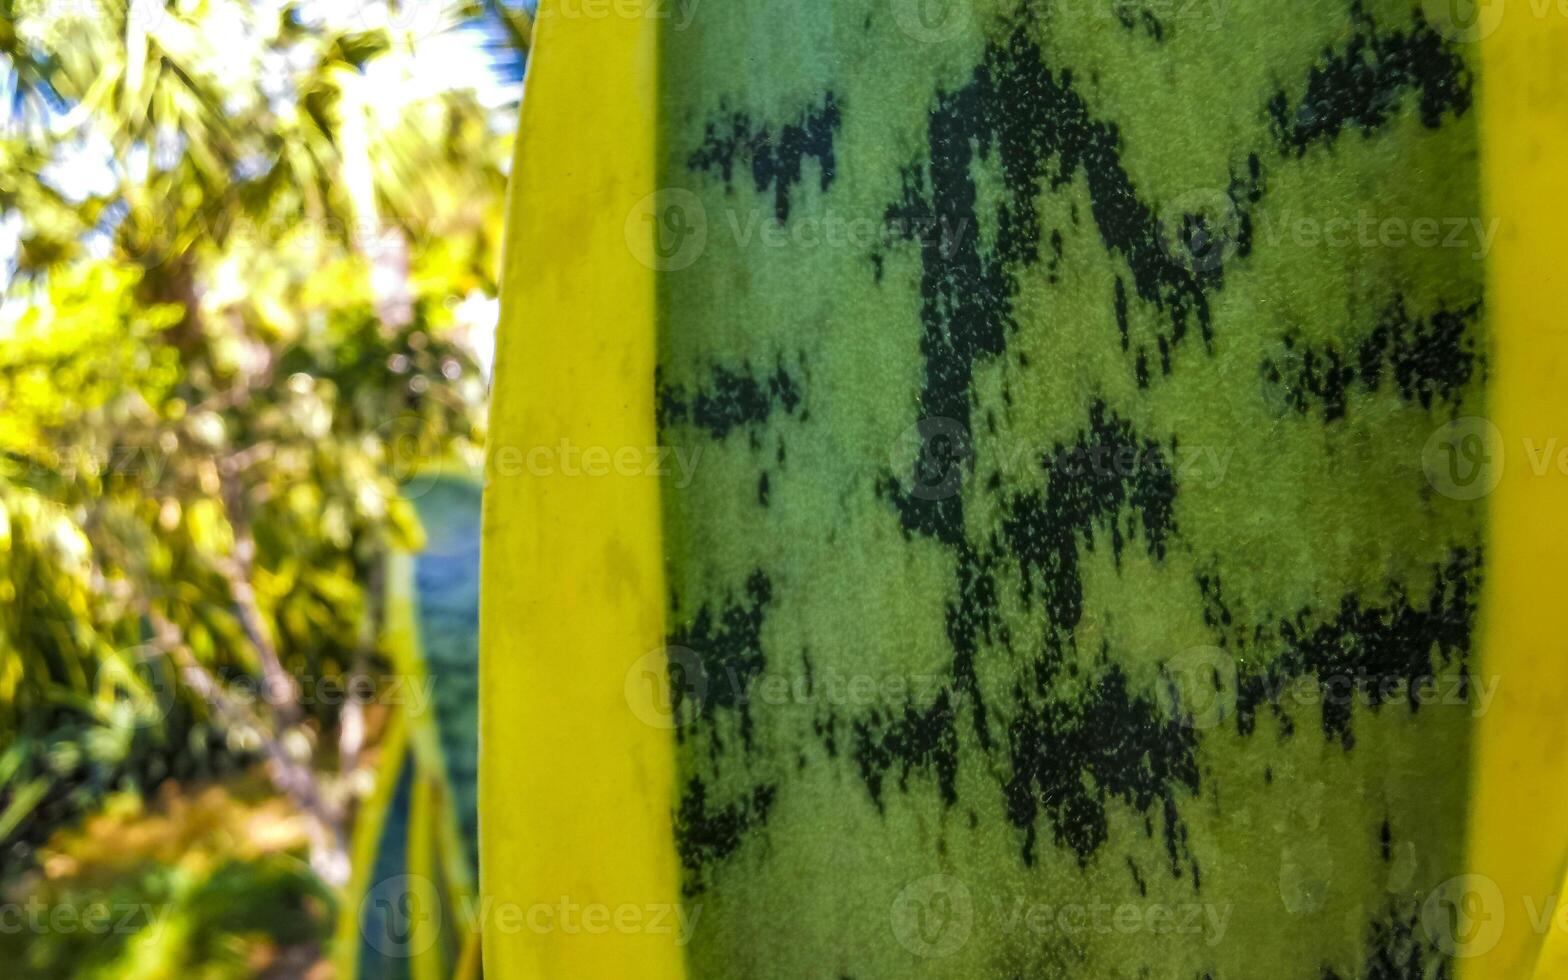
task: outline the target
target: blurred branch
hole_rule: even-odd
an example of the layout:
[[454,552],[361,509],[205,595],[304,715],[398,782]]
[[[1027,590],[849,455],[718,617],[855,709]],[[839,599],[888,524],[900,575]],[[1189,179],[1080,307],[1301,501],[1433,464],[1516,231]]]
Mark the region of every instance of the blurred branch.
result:
[[185,683],[228,725],[253,732],[258,738],[268,761],[269,774],[275,786],[313,819],[318,829],[313,847],[312,864],[324,881],[339,888],[348,880],[348,841],[341,809],[328,802],[320,790],[316,776],[308,762],[296,759],[290,751],[283,734],[273,730],[227,694],[220,680],[199,662],[189,648],[179,627],[149,605],[146,610],[158,646],[177,666]]
[[[366,673],[379,641],[385,609],[385,561],[377,561],[372,566],[365,584],[366,610],[363,620],[358,648],[349,671],[350,690]],[[340,771],[345,778],[351,778],[358,771],[365,742],[367,728],[364,704],[358,698],[350,698],[344,706],[340,723],[339,745]]]

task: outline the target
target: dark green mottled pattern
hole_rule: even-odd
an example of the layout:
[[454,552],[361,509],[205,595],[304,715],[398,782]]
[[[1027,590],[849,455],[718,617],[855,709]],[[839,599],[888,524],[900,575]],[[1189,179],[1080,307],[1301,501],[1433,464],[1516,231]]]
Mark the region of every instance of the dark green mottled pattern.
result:
[[1472,57],[1407,3],[1116,2],[780,4],[735,1],[665,25],[664,232],[705,230],[700,250],[665,240],[658,412],[662,439],[698,460],[690,485],[666,485],[673,702],[683,771],[675,823],[685,893],[697,919],[688,955],[698,978],[1121,977],[1438,978],[1452,973],[1427,895],[1460,868],[1468,732],[1491,687],[1471,670],[1483,561],[1482,508],[1440,492],[1423,472],[1423,451],[1440,425],[1479,412],[1486,372],[1481,263],[1492,232],[1479,209]]

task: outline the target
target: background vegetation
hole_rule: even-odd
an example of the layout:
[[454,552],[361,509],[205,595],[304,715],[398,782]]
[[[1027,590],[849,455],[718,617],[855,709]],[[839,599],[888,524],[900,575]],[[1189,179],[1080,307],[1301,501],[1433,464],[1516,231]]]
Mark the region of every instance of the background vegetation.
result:
[[[0,905],[0,960],[9,976],[329,976],[334,918],[346,900],[355,819],[390,776],[377,768],[389,714],[383,699],[344,693],[388,689],[399,668],[387,645],[385,579],[388,553],[419,547],[423,531],[403,485],[433,459],[473,466],[480,445],[506,161],[530,18],[525,7],[453,0],[0,0],[0,256],[6,283],[0,302]],[[98,903],[144,912],[107,931],[11,926],[31,908],[84,910]]]

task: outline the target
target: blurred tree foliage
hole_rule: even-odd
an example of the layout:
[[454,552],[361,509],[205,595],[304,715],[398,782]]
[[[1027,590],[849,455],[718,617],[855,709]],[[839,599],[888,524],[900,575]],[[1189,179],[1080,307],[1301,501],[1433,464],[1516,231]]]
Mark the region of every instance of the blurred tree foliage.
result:
[[12,975],[47,980],[159,980],[172,977],[228,978],[305,976],[319,960],[336,899],[301,859],[307,836],[300,817],[284,803],[242,783],[232,788],[209,787],[186,795],[167,793],[150,802],[128,793],[114,796],[81,826],[59,834],[41,852],[37,867],[0,888],[9,915],[0,932],[0,958]]
[[380,577],[388,550],[418,545],[419,521],[400,489],[419,467],[473,459],[482,439],[484,383],[470,311],[494,301],[510,110],[485,106],[474,91],[433,82],[417,53],[430,39],[480,22],[515,66],[527,42],[527,15],[500,3],[346,0],[0,0],[0,262],[7,233],[15,237],[0,315],[0,873],[27,867],[50,830],[81,816],[109,793],[211,775],[261,759],[275,786],[309,817],[312,864],[329,885],[343,882],[347,825],[369,782],[365,748],[378,719],[344,689],[385,676]]

